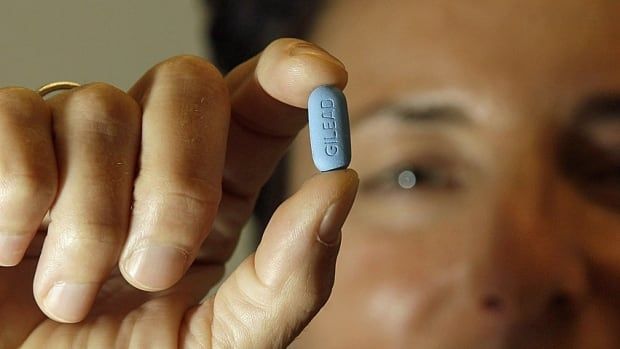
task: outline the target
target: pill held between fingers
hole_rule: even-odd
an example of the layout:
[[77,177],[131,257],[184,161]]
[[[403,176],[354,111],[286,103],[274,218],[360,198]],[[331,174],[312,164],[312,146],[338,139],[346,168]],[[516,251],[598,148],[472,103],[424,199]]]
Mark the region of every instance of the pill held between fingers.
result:
[[309,131],[313,162],[318,170],[323,172],[347,168],[351,160],[351,148],[349,120],[346,99],[342,91],[334,86],[323,85],[314,89],[309,96],[308,103]]

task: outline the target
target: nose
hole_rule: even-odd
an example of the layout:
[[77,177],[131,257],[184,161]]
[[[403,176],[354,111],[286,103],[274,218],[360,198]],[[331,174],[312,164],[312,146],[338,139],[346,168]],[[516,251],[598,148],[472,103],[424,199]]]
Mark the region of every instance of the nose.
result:
[[473,307],[484,317],[508,326],[560,326],[567,325],[576,318],[580,310],[587,287],[585,273],[577,255],[571,253],[570,248],[565,248],[549,239],[532,234],[510,234],[502,233],[492,239],[486,255],[480,256],[473,266],[468,280],[470,293],[469,297]]
[[466,280],[470,305],[482,318],[499,326],[550,330],[555,327],[566,327],[577,319],[588,290],[586,267],[577,245],[571,240],[570,225],[569,202],[559,198],[560,194],[552,190],[538,191],[531,182],[529,189],[506,194],[488,217],[489,224],[484,237],[479,240],[479,253],[473,254]]

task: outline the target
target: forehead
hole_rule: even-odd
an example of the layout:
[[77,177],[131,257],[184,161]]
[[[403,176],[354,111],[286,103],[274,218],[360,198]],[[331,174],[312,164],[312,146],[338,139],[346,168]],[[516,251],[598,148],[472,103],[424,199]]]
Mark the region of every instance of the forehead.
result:
[[503,1],[489,0],[470,2],[447,0],[337,0],[330,1],[319,19],[312,39],[341,59],[347,67],[351,78],[347,93],[354,112],[376,101],[388,98],[403,90],[453,89],[507,95],[513,99],[548,100],[553,93],[560,99],[564,95],[579,94],[620,88],[620,23],[617,19],[620,14],[620,0],[567,0],[559,1],[509,0]]

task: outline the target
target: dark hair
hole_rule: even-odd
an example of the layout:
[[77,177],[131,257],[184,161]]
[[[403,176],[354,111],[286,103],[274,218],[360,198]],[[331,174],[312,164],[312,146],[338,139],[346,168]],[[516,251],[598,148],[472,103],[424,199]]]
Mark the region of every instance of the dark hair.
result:
[[268,44],[275,39],[281,37],[293,37],[302,38],[307,35],[317,12],[321,6],[322,1],[318,0],[205,0],[209,6],[211,17],[208,33],[213,50],[215,62],[223,71],[228,71],[259,52]]
[[[209,8],[211,19],[207,29],[208,41],[212,48],[214,62],[224,73],[258,53],[273,40],[282,37],[292,37],[303,38],[307,36],[323,1],[319,0],[205,0]],[[287,166],[285,157],[280,163],[269,180],[262,189],[256,204],[254,213],[261,228],[264,228],[278,205],[283,201],[286,191]]]

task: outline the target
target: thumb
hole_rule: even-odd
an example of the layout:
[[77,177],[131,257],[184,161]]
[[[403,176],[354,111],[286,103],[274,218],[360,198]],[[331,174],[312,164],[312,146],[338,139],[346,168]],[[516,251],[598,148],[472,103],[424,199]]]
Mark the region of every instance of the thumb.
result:
[[295,338],[327,301],[333,285],[335,264],[340,242],[340,231],[353,203],[357,191],[358,181],[356,171],[344,170],[318,174],[310,179],[299,191],[280,206],[269,223],[256,253],[248,257],[229,277],[214,296],[208,299],[202,304],[188,311],[180,336],[181,344],[185,347],[228,348],[284,348]]

